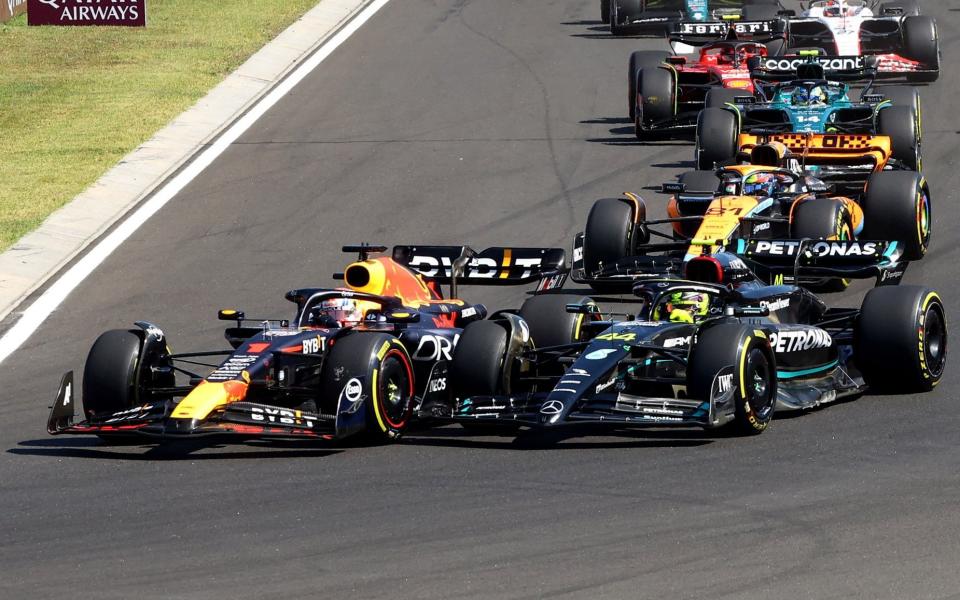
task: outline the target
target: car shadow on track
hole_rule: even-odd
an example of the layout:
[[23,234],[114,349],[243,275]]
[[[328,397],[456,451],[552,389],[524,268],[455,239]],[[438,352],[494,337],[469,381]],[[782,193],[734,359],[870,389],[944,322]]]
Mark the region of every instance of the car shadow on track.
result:
[[8,454],[27,456],[47,456],[61,458],[76,458],[150,461],[255,459],[321,457],[337,454],[343,450],[317,446],[317,442],[249,442],[245,444],[230,444],[175,442],[157,446],[138,442],[115,444],[92,438],[57,438],[20,441],[17,447],[6,449]]
[[519,434],[511,433],[482,433],[468,432],[456,426],[423,430],[409,433],[403,437],[402,443],[411,445],[484,449],[517,450],[521,451],[550,449],[569,450],[631,448],[667,448],[704,446],[726,436],[720,432],[710,432],[699,430],[613,430],[606,428],[582,428],[561,432],[546,432],[524,431]]
[[614,125],[608,130],[612,137],[596,138],[586,138],[587,142],[621,146],[646,146],[650,147],[667,146],[685,146],[692,143],[692,133],[679,130],[672,132],[665,132],[658,137],[647,140],[641,140],[636,138],[634,126],[629,118],[623,117],[596,117],[596,118],[581,120],[579,124],[591,124]]

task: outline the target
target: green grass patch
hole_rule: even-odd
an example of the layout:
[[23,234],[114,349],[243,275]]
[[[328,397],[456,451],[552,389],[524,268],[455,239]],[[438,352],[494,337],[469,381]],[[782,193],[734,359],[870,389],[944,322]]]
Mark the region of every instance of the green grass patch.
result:
[[27,27],[25,14],[0,27],[0,249],[4,249],[26,233],[36,228],[49,214],[76,196],[119,160],[195,102],[256,51],[318,2],[314,0],[149,0],[147,29],[100,27]]

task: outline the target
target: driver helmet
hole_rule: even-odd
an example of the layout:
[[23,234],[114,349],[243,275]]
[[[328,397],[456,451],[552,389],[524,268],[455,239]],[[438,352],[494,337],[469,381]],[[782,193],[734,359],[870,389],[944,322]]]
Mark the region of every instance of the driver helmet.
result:
[[771,197],[776,193],[777,185],[777,178],[775,174],[766,172],[757,172],[747,176],[744,181],[742,194],[746,196]]
[[803,87],[799,87],[793,91],[791,97],[791,101],[794,106],[805,106],[809,104],[810,100],[810,95],[807,89]]
[[366,312],[378,306],[374,303],[346,297],[325,299],[314,309],[315,321],[322,322],[319,324],[335,325],[339,327],[353,326],[364,320]]
[[726,195],[738,195],[738,190],[740,183],[740,178],[735,176],[729,176],[723,178],[721,185],[722,193]]
[[663,305],[663,310],[659,311],[658,317],[671,322],[693,323],[700,317],[707,316],[709,308],[709,300],[706,293],[693,291],[685,291],[672,293]]
[[809,95],[808,102],[811,104],[826,104],[828,101],[828,97],[826,92],[822,86],[816,85],[810,90]]

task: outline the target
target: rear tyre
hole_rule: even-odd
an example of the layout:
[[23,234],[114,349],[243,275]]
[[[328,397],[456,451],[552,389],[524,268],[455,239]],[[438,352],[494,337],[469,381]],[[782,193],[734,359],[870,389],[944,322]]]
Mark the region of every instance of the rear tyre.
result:
[[927,68],[936,70],[932,73],[915,74],[908,77],[909,81],[924,82],[930,82],[938,80],[940,65],[940,51],[936,21],[928,16],[912,16],[903,20],[901,29],[903,39],[904,53],[906,57],[920,62]]
[[920,97],[919,92],[916,87],[910,86],[887,86],[889,87],[880,88],[879,92],[895,106],[907,106],[912,109],[918,121],[920,120],[921,110]]
[[[479,321],[468,324],[458,342],[452,358],[451,367],[451,374],[455,396],[462,399],[471,396],[494,396],[510,392],[505,388],[504,367],[509,334],[504,326],[494,321]],[[507,423],[479,421],[473,422],[460,422],[461,426],[471,433],[484,434],[513,433],[518,428]]]
[[677,180],[685,186],[685,193],[706,194],[716,193],[719,189],[720,185],[720,178],[712,171],[690,171],[682,173]]
[[611,31],[612,35],[626,35],[630,33],[629,27],[624,25],[631,17],[639,16],[642,12],[641,0],[611,0],[612,5],[610,21]]
[[664,62],[670,54],[662,51],[633,51],[630,56],[628,68],[628,100],[629,114],[631,121],[635,120],[636,116],[638,80],[640,73],[643,69],[653,69]]
[[638,139],[647,139],[658,134],[656,126],[673,120],[676,114],[674,77],[671,72],[663,68],[645,68],[639,71],[637,85],[642,101],[638,106],[634,116],[635,132]]
[[323,399],[335,403],[345,388],[355,378],[363,383],[361,394],[365,396],[366,436],[377,442],[384,442],[396,439],[403,433],[412,415],[414,396],[414,377],[411,359],[401,342],[390,334],[357,332],[336,340],[325,360],[322,378]]
[[109,330],[98,337],[91,348],[85,364],[82,385],[82,399],[84,415],[88,418],[97,415],[110,414],[131,408],[138,404],[139,394],[137,387],[137,371],[140,358],[142,342],[141,338],[136,332],[128,330]]
[[698,341],[691,350],[687,373],[688,390],[692,399],[709,400],[717,377],[723,370],[732,375],[731,381],[735,410],[734,420],[730,425],[731,429],[742,435],[752,435],[762,433],[768,426],[774,414],[777,394],[776,363],[767,338],[758,336],[755,329],[736,323],[723,323],[700,331],[697,335]]
[[920,135],[917,116],[913,110],[906,106],[893,106],[879,110],[878,115],[878,134],[890,137],[892,144],[892,156],[909,168],[916,171],[921,170],[922,164]]
[[695,156],[698,170],[713,170],[717,164],[723,164],[735,159],[737,150],[738,125],[736,115],[731,111],[718,108],[706,108],[699,113],[697,123]]
[[605,24],[610,24],[610,0],[600,0],[601,22]]
[[588,275],[591,276],[602,268],[614,264],[617,260],[631,255],[635,220],[633,207],[626,201],[609,197],[595,202],[589,214],[584,232],[583,250],[584,254],[584,265]]
[[735,99],[739,97],[748,97],[752,95],[742,90],[738,90],[725,88],[713,88],[708,91],[705,100],[705,108],[718,108],[732,110],[736,110],[729,105],[735,106]]
[[922,176],[916,172],[898,171],[874,173],[868,180],[865,194],[861,203],[864,214],[864,228],[859,238],[867,240],[881,240],[896,241],[903,245],[905,260],[917,260],[923,257],[929,247],[932,233],[931,229],[932,207],[929,188]]
[[[791,237],[797,239],[853,240],[852,218],[843,202],[838,200],[827,198],[816,198],[801,202],[793,209],[791,225]],[[806,286],[818,292],[837,292],[845,290],[851,281],[842,278],[834,279],[819,280]]]
[[463,331],[452,356],[451,367],[451,376],[455,395],[460,398],[476,395],[490,396],[508,392],[504,387],[503,367],[508,341],[508,333],[505,327],[494,321],[483,320],[470,323]]
[[546,294],[528,298],[521,307],[519,314],[529,327],[532,341],[535,347],[540,348],[569,344],[580,340],[582,336],[582,325],[587,315],[566,312],[567,304],[591,305],[595,303],[588,297],[570,294]]
[[855,361],[867,384],[877,393],[930,391],[940,381],[945,366],[947,347],[947,331],[944,307],[940,297],[931,289],[918,286],[891,286],[871,289],[866,295],[855,327],[854,344]]

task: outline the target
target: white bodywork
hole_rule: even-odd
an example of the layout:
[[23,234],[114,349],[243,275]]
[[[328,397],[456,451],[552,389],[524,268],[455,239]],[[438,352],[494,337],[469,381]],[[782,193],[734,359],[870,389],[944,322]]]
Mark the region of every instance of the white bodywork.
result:
[[804,17],[815,19],[825,24],[833,34],[839,55],[860,55],[860,31],[863,21],[875,18],[873,11],[861,2],[853,2],[846,0],[824,0],[817,2],[812,2],[808,10],[803,13]]

